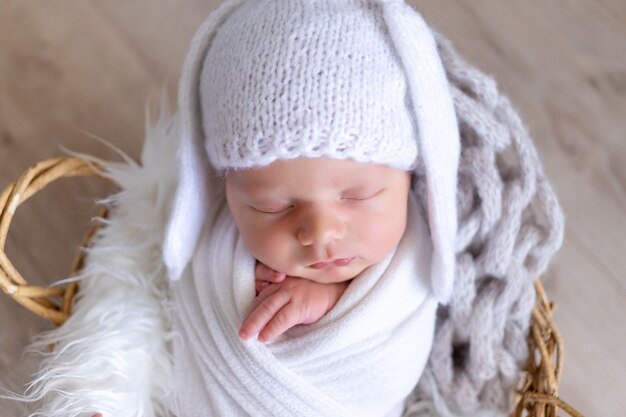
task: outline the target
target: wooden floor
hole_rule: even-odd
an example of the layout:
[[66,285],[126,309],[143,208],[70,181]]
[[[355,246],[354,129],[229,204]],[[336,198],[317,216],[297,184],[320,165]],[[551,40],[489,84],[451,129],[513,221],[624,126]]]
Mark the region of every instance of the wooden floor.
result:
[[[433,26],[451,38],[463,55],[480,68],[494,75],[521,113],[535,139],[546,170],[565,210],[567,226],[564,244],[545,277],[547,293],[558,304],[556,319],[566,343],[565,367],[560,394],[588,416],[619,417],[626,416],[626,154],[626,0],[420,0],[419,9]],[[62,147],[113,159],[114,153],[90,137],[104,137],[132,156],[139,157],[144,125],[145,100],[158,98],[164,89],[174,96],[181,62],[193,31],[217,1],[167,0],[0,0],[0,189],[34,162],[63,154]],[[91,215],[93,198],[112,191],[94,180],[67,180],[50,187],[19,210],[9,236],[8,250],[17,267],[34,282],[51,282],[66,275],[74,250]],[[19,353],[32,336],[49,327],[0,293],[0,387],[18,389],[23,374],[35,366]],[[19,416],[17,406],[0,399],[0,417]]]

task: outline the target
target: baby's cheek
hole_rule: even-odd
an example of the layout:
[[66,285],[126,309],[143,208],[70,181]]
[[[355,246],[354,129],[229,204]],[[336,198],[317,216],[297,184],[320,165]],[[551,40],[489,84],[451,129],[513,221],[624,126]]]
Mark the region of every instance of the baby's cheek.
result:
[[254,257],[271,268],[286,273],[289,266],[289,260],[294,256],[290,252],[288,243],[285,237],[275,231],[267,230],[259,231],[254,235],[249,238],[252,242],[248,248]]
[[[360,222],[360,243],[364,250],[368,251],[371,259],[375,262],[382,260],[392,249],[396,247],[401,238],[404,233],[406,223],[399,220],[397,216],[401,216],[403,213],[396,213],[394,216],[387,219],[380,217],[375,221],[370,220]],[[395,219],[392,221],[386,221],[384,220]]]

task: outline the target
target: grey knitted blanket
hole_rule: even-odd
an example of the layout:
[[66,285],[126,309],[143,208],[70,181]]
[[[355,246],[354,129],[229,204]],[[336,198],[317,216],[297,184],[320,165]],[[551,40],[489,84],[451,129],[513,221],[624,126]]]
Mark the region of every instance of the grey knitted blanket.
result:
[[[412,402],[440,396],[452,411],[461,415],[471,415],[481,410],[496,410],[507,414],[513,409],[514,392],[529,353],[526,340],[535,299],[534,281],[546,271],[549,261],[562,244],[564,224],[563,213],[552,188],[545,176],[535,148],[524,125],[508,99],[499,93],[495,80],[465,62],[443,35],[436,34],[439,49],[451,86],[462,138],[462,153],[459,168],[457,267],[453,297],[446,308],[440,306],[434,344],[426,370],[413,395]],[[418,191],[424,188],[424,178],[420,175],[417,182]]]

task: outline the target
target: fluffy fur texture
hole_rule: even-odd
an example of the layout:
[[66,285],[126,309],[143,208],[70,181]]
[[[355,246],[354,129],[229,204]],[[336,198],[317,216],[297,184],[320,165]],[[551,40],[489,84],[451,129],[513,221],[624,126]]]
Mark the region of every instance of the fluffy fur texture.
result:
[[168,387],[172,364],[169,346],[172,340],[170,320],[169,292],[165,269],[161,260],[161,247],[166,219],[175,185],[175,157],[177,146],[178,119],[162,111],[155,124],[147,123],[147,134],[140,165],[125,156],[125,163],[106,162],[84,155],[78,155],[89,161],[96,161],[107,168],[103,174],[120,185],[122,191],[101,202],[113,208],[109,219],[100,219],[104,224],[87,250],[86,267],[77,278],[81,282],[73,314],[65,324],[39,337],[32,347],[44,356],[40,370],[21,400],[41,403],[40,408],[29,416],[64,417],[91,416],[93,412],[100,412],[107,417],[144,417],[173,415]]

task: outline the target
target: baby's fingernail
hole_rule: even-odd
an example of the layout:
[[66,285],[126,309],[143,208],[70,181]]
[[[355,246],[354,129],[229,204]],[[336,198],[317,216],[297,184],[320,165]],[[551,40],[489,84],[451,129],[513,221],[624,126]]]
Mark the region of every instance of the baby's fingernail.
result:
[[271,342],[274,338],[274,336],[266,334],[259,333],[258,338],[257,336],[258,341],[263,342]]

